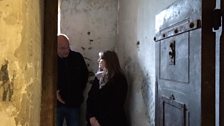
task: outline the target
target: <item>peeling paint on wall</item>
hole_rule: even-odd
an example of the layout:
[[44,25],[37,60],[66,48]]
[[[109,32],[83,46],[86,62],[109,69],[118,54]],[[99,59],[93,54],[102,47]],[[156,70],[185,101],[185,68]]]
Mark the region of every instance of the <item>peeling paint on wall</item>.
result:
[[15,72],[13,73],[12,78],[9,77],[8,66],[8,62],[6,59],[5,62],[1,67],[0,72],[0,89],[4,89],[1,91],[0,92],[3,92],[0,94],[0,98],[3,100],[1,101],[11,101],[14,89],[14,81],[16,74],[15,76]]
[[13,0],[0,0],[0,48],[1,46],[0,55],[0,118],[1,126],[39,126],[40,122],[40,111],[41,89],[41,60],[42,26],[41,12],[42,0],[31,1],[27,0],[21,0],[17,1]]

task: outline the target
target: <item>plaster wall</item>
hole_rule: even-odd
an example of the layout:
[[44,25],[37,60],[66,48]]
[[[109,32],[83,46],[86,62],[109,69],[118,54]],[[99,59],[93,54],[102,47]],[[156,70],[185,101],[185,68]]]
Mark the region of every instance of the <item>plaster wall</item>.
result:
[[155,126],[155,45],[153,40],[155,33],[155,16],[173,2],[176,0],[137,0],[119,0],[118,13],[118,41],[116,44],[116,49],[118,53],[122,66],[125,70],[128,79],[129,85],[129,91],[127,103],[126,103],[129,122],[131,126]]
[[97,61],[98,57],[98,52],[103,50],[110,49],[114,49],[117,38],[117,14],[118,16],[117,7],[117,0],[61,0],[59,9],[60,9],[59,13],[60,17],[59,16],[60,25],[59,32],[67,34],[70,39],[71,47],[72,50],[80,52],[83,54],[91,72],[96,72],[98,65]]
[[41,61],[42,25],[42,13],[43,7],[42,0],[37,0],[33,1],[27,0],[0,0],[0,55],[0,97],[0,126],[40,126],[40,111],[41,89]]

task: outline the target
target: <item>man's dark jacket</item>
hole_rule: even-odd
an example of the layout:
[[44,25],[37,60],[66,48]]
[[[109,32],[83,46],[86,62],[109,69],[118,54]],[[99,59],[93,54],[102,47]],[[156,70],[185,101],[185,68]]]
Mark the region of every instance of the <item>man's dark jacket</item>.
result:
[[[81,104],[83,100],[83,92],[85,88],[88,78],[88,70],[85,62],[83,56],[79,53],[78,52],[70,51],[70,52],[68,56],[69,57],[63,58],[58,57],[58,83],[57,90],[61,91],[59,93],[64,101],[65,101],[65,106],[70,107],[80,107]],[[58,101],[58,106],[64,105],[59,102]]]

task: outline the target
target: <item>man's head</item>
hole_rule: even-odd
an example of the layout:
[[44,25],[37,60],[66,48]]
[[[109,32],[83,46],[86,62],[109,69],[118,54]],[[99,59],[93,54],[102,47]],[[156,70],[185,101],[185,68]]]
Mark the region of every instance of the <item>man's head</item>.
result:
[[69,43],[69,39],[66,35],[62,34],[59,34],[57,39],[58,45],[57,46],[57,50],[58,56],[62,58],[66,58],[69,54],[70,50]]

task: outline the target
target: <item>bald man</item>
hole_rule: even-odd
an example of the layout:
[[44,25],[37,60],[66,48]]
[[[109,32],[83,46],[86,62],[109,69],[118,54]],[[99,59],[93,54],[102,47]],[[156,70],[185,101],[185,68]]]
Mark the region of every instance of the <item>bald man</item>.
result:
[[57,126],[63,126],[63,122],[65,118],[67,125],[68,126],[80,126],[80,108],[81,104],[83,101],[83,92],[87,82],[88,78],[88,70],[85,62],[83,57],[80,53],[73,51],[70,50],[69,42],[69,38],[65,35],[64,34],[60,34],[59,36],[58,34],[58,45],[57,49],[58,57],[58,76],[57,93],[56,91],[57,97]]

